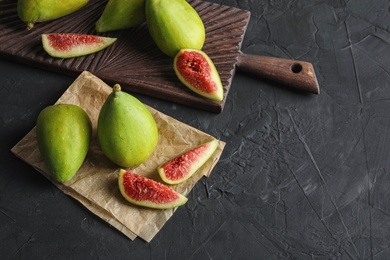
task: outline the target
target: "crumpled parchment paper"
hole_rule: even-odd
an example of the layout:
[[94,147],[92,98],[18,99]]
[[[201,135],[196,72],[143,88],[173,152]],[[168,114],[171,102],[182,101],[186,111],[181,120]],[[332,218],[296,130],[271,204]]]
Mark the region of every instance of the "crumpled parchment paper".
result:
[[[145,208],[133,205],[126,201],[120,193],[117,182],[120,167],[109,161],[101,151],[96,135],[97,121],[100,109],[108,95],[112,92],[112,88],[88,71],[84,71],[63,94],[56,103],[64,103],[78,105],[84,109],[91,119],[93,126],[93,135],[89,152],[85,161],[74,177],[66,183],[59,183],[51,179],[41,157],[36,141],[35,127],[11,149],[15,155],[33,167],[49,179],[61,190],[81,203],[92,212],[133,240],[138,236],[149,243],[177,209],[162,210]],[[150,158],[140,166],[129,170],[155,180],[162,182],[156,170],[158,165],[179,154],[196,146],[215,138],[162,113],[148,106],[155,119],[159,130],[159,139],[156,149]],[[202,176],[209,176],[218,161],[225,146],[225,142],[219,141],[219,146],[214,154],[198,171],[193,177],[181,184],[169,186],[186,196]]]

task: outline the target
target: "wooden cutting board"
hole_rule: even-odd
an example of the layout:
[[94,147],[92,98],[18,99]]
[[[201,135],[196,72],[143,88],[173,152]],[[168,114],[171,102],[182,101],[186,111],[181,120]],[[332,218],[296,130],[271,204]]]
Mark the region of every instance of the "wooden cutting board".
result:
[[176,77],[173,70],[173,59],[163,54],[156,46],[150,36],[146,24],[131,29],[99,34],[103,36],[118,37],[117,41],[109,48],[95,54],[82,57],[66,59],[52,58],[43,50],[40,37],[42,33],[73,33],[98,34],[95,30],[95,23],[100,16],[107,2],[99,0],[92,0],[84,7],[76,12],[53,21],[37,24],[30,32],[16,14],[16,0],[0,0],[0,57],[41,68],[77,77],[84,70],[91,72],[109,84],[120,83],[124,90],[139,93],[174,102],[214,112],[221,112],[227,97],[235,71],[235,66],[240,49],[250,16],[250,12],[239,9],[197,0],[188,1],[198,12],[204,22],[206,30],[206,41],[203,49],[213,60],[219,72],[225,91],[225,96],[223,102],[214,102],[197,95],[186,88]]

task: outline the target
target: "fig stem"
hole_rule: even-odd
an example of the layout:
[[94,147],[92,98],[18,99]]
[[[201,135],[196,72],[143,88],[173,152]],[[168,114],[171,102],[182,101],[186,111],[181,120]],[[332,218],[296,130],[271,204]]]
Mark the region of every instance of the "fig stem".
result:
[[121,87],[120,84],[116,83],[113,87],[113,90],[114,92],[121,91]]
[[32,22],[28,22],[27,25],[27,30],[31,30],[34,26],[34,23]]

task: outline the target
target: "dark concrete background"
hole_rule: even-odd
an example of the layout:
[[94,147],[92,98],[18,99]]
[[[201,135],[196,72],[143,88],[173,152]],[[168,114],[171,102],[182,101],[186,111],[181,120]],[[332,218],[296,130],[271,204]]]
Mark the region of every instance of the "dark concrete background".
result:
[[242,48],[243,52],[307,61],[313,63],[321,89],[320,95],[303,94],[288,90],[277,84],[242,73],[236,72],[224,110],[220,115],[140,95],[135,95],[145,103],[173,117],[212,135],[228,143],[221,158],[209,179],[203,178],[189,195],[189,202],[179,209],[149,244],[139,239],[132,241],[87,210],[75,200],[65,195],[39,173],[12,154],[10,150],[34,125],[39,112],[56,101],[75,78],[0,59],[0,251],[2,259],[390,259],[390,192],[390,133],[390,28],[389,1],[343,0],[265,0],[215,1],[211,2],[251,10],[251,18]]

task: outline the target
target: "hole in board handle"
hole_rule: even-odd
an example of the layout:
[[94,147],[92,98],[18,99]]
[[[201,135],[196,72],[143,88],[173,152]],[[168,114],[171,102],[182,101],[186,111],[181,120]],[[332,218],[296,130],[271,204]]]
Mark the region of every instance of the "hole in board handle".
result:
[[290,68],[293,73],[300,73],[302,70],[302,65],[298,63],[293,63],[295,64],[292,64]]

